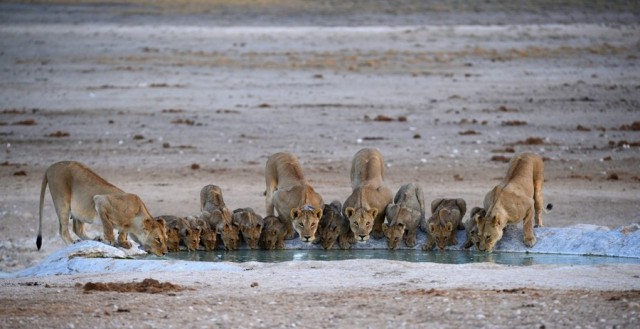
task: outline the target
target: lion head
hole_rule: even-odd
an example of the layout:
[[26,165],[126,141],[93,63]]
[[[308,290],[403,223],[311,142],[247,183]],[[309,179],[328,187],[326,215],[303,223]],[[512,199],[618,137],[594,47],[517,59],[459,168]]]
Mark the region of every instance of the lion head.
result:
[[366,242],[369,238],[372,230],[375,217],[378,215],[378,209],[372,207],[371,209],[347,207],[345,210],[345,214],[349,221],[350,227],[354,234],[357,241],[360,242]]
[[258,215],[250,208],[243,208],[235,210],[232,217],[233,223],[237,225],[244,240],[250,249],[257,249],[259,242],[264,223],[262,217]]
[[261,233],[260,240],[260,244],[263,249],[267,250],[280,249],[284,248],[283,243],[287,230],[286,226],[280,218],[275,216],[268,216],[264,218],[264,226]]
[[322,247],[326,250],[331,249],[343,231],[342,227],[344,219],[341,212],[341,206],[339,201],[334,201],[330,204],[325,204],[323,208],[323,214],[321,218],[317,232],[321,242]]
[[502,239],[503,233],[503,229],[501,225],[501,218],[500,214],[488,214],[482,215],[478,214],[475,218],[478,231],[478,237],[479,241],[477,245],[478,250],[483,251],[492,252],[497,242]]
[[161,256],[168,252],[167,245],[167,240],[166,225],[164,219],[158,219],[148,218],[143,220],[143,225],[144,229],[147,233],[146,238],[142,244],[145,251],[155,254],[157,256]]
[[239,237],[240,229],[236,224],[232,223],[225,223],[222,228],[221,237],[224,245],[227,250],[237,250],[239,246]]
[[323,209],[316,209],[310,205],[305,205],[300,208],[292,208],[290,214],[292,220],[292,224],[295,231],[299,234],[301,241],[306,242],[313,242],[315,239],[315,234],[318,228],[318,225],[323,213]]
[[166,229],[167,241],[167,245],[168,251],[175,252],[179,251],[179,247],[180,237],[179,231],[177,227],[167,227]]
[[430,235],[435,242],[439,249],[443,250],[449,244],[452,234],[455,234],[454,230],[455,228],[453,224],[455,220],[459,217],[459,210],[450,210],[446,208],[442,208],[430,218],[428,224],[428,231]]
[[200,237],[201,231],[197,228],[192,228],[191,225],[186,218],[183,220],[187,221],[187,225],[182,227],[181,228],[181,234],[183,238],[183,241],[187,247],[188,251],[193,251],[197,250],[200,243]]
[[385,237],[386,235],[388,248],[393,250],[397,248],[399,243],[402,239],[405,233],[405,227],[404,223],[400,222],[395,222],[391,224],[383,223],[382,227]]

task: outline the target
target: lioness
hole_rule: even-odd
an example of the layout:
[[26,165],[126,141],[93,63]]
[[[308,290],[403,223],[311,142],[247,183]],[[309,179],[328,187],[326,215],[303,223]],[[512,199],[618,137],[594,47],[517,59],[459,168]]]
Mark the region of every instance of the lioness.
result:
[[83,164],[72,161],[62,161],[51,165],[46,171],[44,175],[41,188],[39,208],[39,226],[36,244],[39,251],[42,243],[42,221],[44,197],[46,189],[48,185],[59,220],[59,231],[62,238],[67,244],[73,243],[68,227],[70,217],[73,222],[73,230],[80,239],[87,240],[91,239],[86,235],[84,223],[92,224],[98,218],[103,223],[104,240],[111,245],[115,245],[113,229],[119,229],[118,244],[127,249],[131,247],[126,234],[131,233],[133,239],[137,242],[147,251],[159,256],[167,252],[165,225],[163,220],[154,220],[140,198],[136,195],[124,192],[99,176]]
[[465,229],[462,220],[466,212],[466,202],[462,199],[437,199],[432,202],[431,207],[432,215],[423,225],[422,229],[427,232],[428,238],[423,246],[423,250],[432,250],[436,244],[441,251],[449,245],[454,245],[458,244],[456,235],[458,230]]
[[357,242],[364,242],[368,240],[371,232],[375,238],[381,238],[383,235],[382,225],[384,221],[386,208],[392,201],[393,196],[391,191],[386,185],[384,181],[384,159],[382,155],[378,150],[366,148],[358,151],[353,158],[350,175],[352,188],[352,193],[343,204],[345,216],[349,219],[350,227],[354,234]]
[[284,249],[284,242],[285,236],[287,232],[287,226],[285,222],[280,218],[276,216],[268,216],[264,218],[264,226],[261,233],[260,240],[260,247],[265,250]]
[[294,229],[299,235],[300,239],[304,242],[313,242],[319,221],[322,216],[323,201],[321,196],[317,193],[304,177],[300,163],[294,155],[284,152],[280,152],[268,157],[265,170],[266,190],[266,216],[274,216],[274,209],[278,211],[278,216],[284,219],[288,226],[287,231],[287,239],[294,238]]
[[322,218],[321,218],[317,234],[321,244],[325,250],[331,249],[337,240],[340,249],[345,250],[351,248],[351,244],[356,242],[352,231],[349,226],[349,221],[343,216],[340,201],[335,200],[328,204],[324,205]]
[[234,210],[232,217],[232,221],[239,227],[242,236],[245,242],[250,249],[258,249],[258,246],[261,234],[264,224],[263,218],[259,215],[251,208],[242,208]]
[[475,207],[471,210],[469,219],[464,223],[466,234],[466,240],[462,247],[465,249],[468,249],[472,246],[476,246],[477,249],[479,242],[478,229],[476,219],[479,216],[485,217],[486,213],[484,209],[479,207]]
[[402,186],[395,195],[393,204],[388,205],[386,211],[386,215],[388,223],[383,223],[383,231],[387,239],[387,244],[389,249],[393,249],[397,248],[400,239],[404,238],[405,245],[408,247],[414,247],[416,243],[417,231],[420,225],[424,220],[425,213],[424,200],[424,194],[422,189],[417,183],[411,183]]
[[491,252],[498,241],[502,238],[503,230],[507,224],[515,224],[522,220],[523,226],[524,244],[528,247],[535,246],[536,238],[533,231],[534,223],[534,217],[536,226],[543,226],[542,216],[543,206],[542,188],[544,179],[543,175],[543,161],[540,156],[532,153],[522,153],[512,158],[505,178],[485,196],[483,205],[486,212],[485,216],[476,216],[479,239],[478,250]]

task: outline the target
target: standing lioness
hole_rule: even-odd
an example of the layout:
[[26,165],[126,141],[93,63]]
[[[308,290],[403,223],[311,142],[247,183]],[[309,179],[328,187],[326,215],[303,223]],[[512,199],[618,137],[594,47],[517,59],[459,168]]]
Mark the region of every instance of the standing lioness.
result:
[[136,195],[124,192],[99,176],[83,164],[71,161],[63,161],[51,165],[46,171],[43,178],[41,189],[39,208],[39,226],[36,244],[39,250],[42,242],[42,220],[44,197],[46,189],[48,185],[59,220],[59,231],[62,238],[67,244],[73,243],[68,227],[70,217],[73,222],[73,230],[80,239],[87,240],[91,239],[86,235],[84,226],[85,222],[91,224],[97,219],[102,221],[105,241],[111,245],[115,245],[113,229],[119,229],[118,243],[123,247],[129,249],[131,245],[127,240],[127,233],[131,233],[134,240],[141,244],[146,251],[159,255],[167,252],[165,225],[163,220],[155,220],[149,213],[141,199]]
[[268,157],[265,170],[266,190],[266,216],[274,216],[274,206],[279,215],[287,224],[287,238],[291,239],[294,235],[293,228],[298,233],[302,242],[313,242],[323,210],[323,201],[321,197],[306,180],[303,174],[301,166],[297,158],[290,153],[280,152]]
[[513,157],[510,162],[508,171],[505,178],[484,197],[484,208],[487,214],[475,216],[477,225],[479,243],[478,250],[491,252],[498,241],[502,238],[503,230],[507,224],[515,224],[522,220],[523,224],[524,244],[528,247],[535,246],[536,238],[533,231],[534,223],[534,212],[536,226],[543,226],[542,217],[543,205],[542,188],[544,179],[543,174],[543,162],[540,156],[532,153],[524,153]]
[[372,231],[375,238],[379,238],[383,237],[383,230],[382,225],[384,221],[386,208],[392,201],[393,195],[391,191],[386,185],[384,181],[384,159],[381,153],[376,149],[365,148],[357,152],[353,158],[350,176],[352,187],[352,194],[348,197],[343,206],[345,216],[349,219],[351,229],[353,232],[357,241],[362,242],[367,241]]

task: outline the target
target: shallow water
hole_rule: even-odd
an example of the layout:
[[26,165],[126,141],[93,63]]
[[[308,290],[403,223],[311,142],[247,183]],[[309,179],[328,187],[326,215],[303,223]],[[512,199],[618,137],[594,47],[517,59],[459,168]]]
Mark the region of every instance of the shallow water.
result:
[[[225,250],[169,253],[163,257],[167,259],[171,259],[195,261],[220,262],[264,262],[271,263],[291,261],[333,261],[357,259],[385,259],[397,261],[418,262],[427,262],[445,264],[460,264],[488,262],[505,265],[522,266],[544,264],[573,265],[592,265],[622,263],[640,264],[640,258],[591,256],[555,254],[512,253],[496,252],[490,254],[474,251],[456,251],[452,250],[424,252],[419,250],[397,250],[375,249],[373,250],[279,250],[275,251],[251,250],[223,251]],[[159,259],[154,256],[147,256],[143,258],[154,259]]]

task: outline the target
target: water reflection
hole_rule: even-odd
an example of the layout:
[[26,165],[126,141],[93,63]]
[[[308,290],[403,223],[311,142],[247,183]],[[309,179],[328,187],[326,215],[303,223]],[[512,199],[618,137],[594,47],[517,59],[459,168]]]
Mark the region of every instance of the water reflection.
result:
[[[488,262],[505,265],[524,266],[542,264],[591,265],[619,263],[629,263],[640,264],[640,259],[636,258],[589,256],[550,254],[504,253],[487,253],[475,251],[455,251],[451,250],[426,252],[419,250],[396,250],[375,249],[371,250],[272,250],[268,251],[264,250],[208,251],[168,253],[164,258],[181,260],[215,262],[265,262],[270,263],[292,261],[333,261],[357,259],[383,259],[395,261],[418,262],[427,262],[445,264],[459,264]],[[144,256],[145,259],[158,259],[154,256]]]

